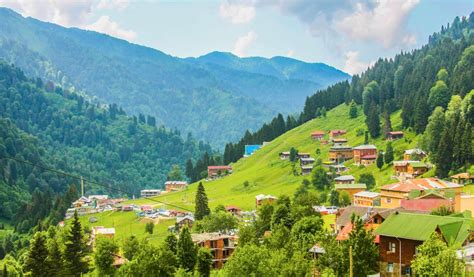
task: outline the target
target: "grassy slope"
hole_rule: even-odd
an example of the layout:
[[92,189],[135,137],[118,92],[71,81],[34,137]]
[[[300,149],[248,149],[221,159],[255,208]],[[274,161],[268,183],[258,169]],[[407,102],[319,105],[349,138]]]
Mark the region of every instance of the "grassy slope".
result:
[[[357,129],[365,129],[364,116],[360,115],[354,119],[348,118],[349,108],[343,104],[328,112],[326,118],[318,118],[310,121],[282,135],[258,151],[250,157],[239,160],[233,166],[234,173],[221,179],[208,182],[203,181],[209,200],[211,208],[219,204],[228,205],[236,205],[247,210],[254,209],[255,197],[259,193],[276,195],[287,194],[291,196],[304,178],[311,178],[307,176],[293,176],[291,163],[287,161],[281,161],[278,154],[283,151],[288,151],[291,147],[295,147],[301,152],[308,152],[317,159],[327,160],[330,144],[323,145],[310,139],[310,133],[315,130],[347,129],[348,133],[346,137],[350,146],[356,146],[362,144],[365,136],[357,136]],[[178,205],[186,208],[193,209],[194,196],[197,187],[196,183],[190,185],[186,190],[167,194],[155,198],[158,200]],[[389,179],[393,172],[392,168],[386,166],[380,171],[373,165],[362,169],[353,165],[351,160],[345,163],[351,170],[346,174],[352,174],[357,178],[361,173],[368,172],[374,173],[378,186],[397,181]],[[404,150],[416,146],[417,137],[413,132],[405,131],[405,138],[394,142],[395,159],[401,159]],[[400,111],[391,115],[393,130],[401,130],[401,125]],[[376,145],[380,149],[385,150],[386,142],[380,138],[369,142]],[[132,201],[138,204],[151,203],[151,201],[142,199]],[[250,184],[247,188],[242,184],[247,180]],[[317,147],[321,150],[320,155],[316,155]]]

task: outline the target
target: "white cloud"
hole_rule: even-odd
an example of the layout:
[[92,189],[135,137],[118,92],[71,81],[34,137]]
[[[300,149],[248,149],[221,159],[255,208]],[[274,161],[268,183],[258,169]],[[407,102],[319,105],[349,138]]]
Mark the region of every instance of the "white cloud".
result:
[[255,17],[256,11],[255,13],[255,8],[251,3],[223,1],[219,8],[219,13],[221,17],[230,20],[232,23],[237,24],[247,23],[251,21]]
[[245,56],[246,50],[257,40],[258,36],[254,31],[250,31],[245,35],[238,38],[234,46],[234,50],[233,53],[238,56]]
[[95,31],[108,34],[117,37],[128,40],[133,40],[136,38],[136,34],[134,31],[130,30],[126,30],[121,28],[118,23],[115,22],[110,20],[109,16],[102,16],[94,23],[83,27],[86,29]]
[[413,35],[404,33],[404,24],[408,16],[413,9],[419,2],[419,0],[381,0],[372,6],[357,3],[355,11],[351,14],[335,22],[335,28],[349,36],[350,38],[364,41],[373,41],[381,43],[384,47],[388,48],[403,43],[406,36],[410,38],[407,42],[412,43],[413,39]]
[[68,27],[74,27],[83,28],[96,31],[129,40],[134,40],[137,36],[135,32],[131,30],[127,30],[120,27],[119,23],[112,21],[109,16],[103,15],[93,22],[97,15],[95,11],[109,9],[122,10],[128,7],[130,1],[126,0],[37,0],[39,1],[21,0],[14,1],[8,0],[0,0],[0,6],[5,6],[13,9],[24,16],[30,16],[37,19],[54,23]]
[[370,62],[368,63],[358,60],[360,59],[360,55],[358,51],[349,51],[345,53],[345,62],[343,70],[351,75],[360,73],[366,70],[369,66],[373,65],[374,62]]

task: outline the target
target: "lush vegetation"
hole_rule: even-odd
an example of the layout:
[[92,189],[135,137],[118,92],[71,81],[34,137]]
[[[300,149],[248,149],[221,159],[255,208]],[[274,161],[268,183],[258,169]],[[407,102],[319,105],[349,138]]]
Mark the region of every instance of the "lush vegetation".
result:
[[[323,116],[326,111],[344,103],[348,104],[354,102],[363,106],[363,112],[367,117],[365,122],[370,135],[375,138],[392,129],[388,114],[401,109],[402,127],[410,128],[419,134],[424,132],[430,116],[437,106],[446,107],[453,94],[463,97],[473,88],[474,76],[473,72],[474,40],[474,12],[467,18],[455,18],[454,22],[431,36],[428,44],[420,49],[409,52],[400,53],[392,59],[380,59],[369,69],[360,75],[353,76],[351,81],[338,83],[307,98],[303,112],[296,118],[288,117],[284,125],[280,115],[274,118],[270,124],[263,125],[258,131],[252,133],[247,132],[238,143],[227,143],[223,161],[234,162],[242,157],[245,144],[257,144],[274,139],[286,131],[315,117]],[[463,159],[462,163],[449,163],[441,176],[446,176],[448,171],[466,165],[467,161]],[[472,131],[472,125],[468,126],[464,123],[457,132],[464,134]],[[455,144],[461,144],[460,140],[450,140]]]
[[86,183],[86,194],[102,193],[120,196],[138,195],[139,190],[145,188],[161,188],[173,164],[184,168],[186,159],[190,158],[196,160],[211,150],[209,145],[196,141],[190,134],[184,140],[178,131],[172,131],[156,126],[155,120],[152,116],[127,117],[123,111],[115,105],[104,107],[89,103],[83,97],[50,83],[43,83],[41,79],[29,79],[18,69],[1,62],[0,67],[0,144],[0,218],[15,220],[17,229],[25,232],[56,209],[53,223],[61,219],[65,210],[73,200],[72,196],[61,200],[54,197],[65,192],[70,184],[76,184],[80,181],[68,175],[59,174],[45,169],[52,168],[77,176],[81,176],[96,183]]
[[181,59],[153,49],[129,43],[125,41],[94,32],[67,28],[29,18],[24,18],[10,10],[1,8],[0,13],[0,57],[22,68],[32,77],[41,77],[85,93],[92,99],[107,103],[116,103],[124,108],[130,114],[149,114],[157,118],[157,123],[173,128],[177,128],[184,133],[191,132],[198,138],[207,141],[220,148],[229,140],[235,140],[248,128],[255,129],[278,112],[292,113],[303,107],[305,97],[336,81],[347,79],[348,75],[336,69],[323,64],[310,64],[287,58],[263,59],[265,58],[241,59],[228,53],[212,53],[206,56],[194,59]]

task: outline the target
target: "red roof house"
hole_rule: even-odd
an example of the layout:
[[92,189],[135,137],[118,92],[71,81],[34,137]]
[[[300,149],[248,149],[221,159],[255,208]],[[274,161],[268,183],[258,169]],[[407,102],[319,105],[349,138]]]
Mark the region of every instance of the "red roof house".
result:
[[324,137],[325,132],[323,131],[315,131],[311,133],[311,138],[315,140],[322,140]]
[[208,166],[208,178],[213,178],[217,177],[221,175],[225,175],[232,172],[232,168],[233,167],[224,165],[222,166]]

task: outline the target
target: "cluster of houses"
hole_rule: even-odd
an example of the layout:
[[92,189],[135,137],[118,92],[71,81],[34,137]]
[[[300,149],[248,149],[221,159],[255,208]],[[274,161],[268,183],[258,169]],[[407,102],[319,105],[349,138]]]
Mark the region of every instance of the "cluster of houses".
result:
[[[313,164],[315,161],[315,159],[311,157],[312,156],[308,153],[298,153],[297,156],[297,160],[299,160],[301,169],[301,173],[302,175],[306,175],[310,174],[313,169]],[[281,160],[288,160],[290,157],[290,152],[288,151],[284,151],[286,152],[281,152],[279,155]]]
[[72,217],[76,211],[79,216],[97,213],[107,211],[112,211],[123,202],[127,199],[121,198],[109,198],[108,195],[91,195],[87,197],[86,196],[82,196],[78,199],[72,203],[71,207],[66,211],[65,218],[67,219]]

